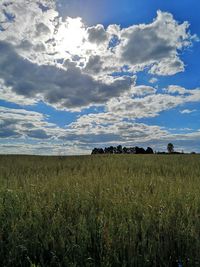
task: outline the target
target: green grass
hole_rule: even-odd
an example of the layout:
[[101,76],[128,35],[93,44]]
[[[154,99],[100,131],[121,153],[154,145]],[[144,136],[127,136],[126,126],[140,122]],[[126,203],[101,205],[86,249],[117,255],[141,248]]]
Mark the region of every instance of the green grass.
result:
[[0,266],[38,266],[106,266],[140,266],[145,267],[160,266],[178,266],[178,259],[182,262],[184,266],[200,266],[200,155],[100,155],[98,156],[66,157],[0,156]]

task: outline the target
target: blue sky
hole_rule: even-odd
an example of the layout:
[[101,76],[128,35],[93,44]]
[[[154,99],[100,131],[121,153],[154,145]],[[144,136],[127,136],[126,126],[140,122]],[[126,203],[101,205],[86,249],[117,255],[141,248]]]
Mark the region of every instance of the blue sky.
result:
[[49,1],[45,0],[32,1],[28,4],[21,0],[11,1],[3,0],[0,5],[0,153],[55,154],[88,154],[93,147],[103,147],[111,145],[133,146],[140,145],[145,147],[152,146],[154,150],[165,150],[168,142],[174,143],[176,150],[189,152],[194,151],[200,152],[200,41],[200,19],[199,15],[200,5],[197,1],[126,0],[122,1],[94,1],[68,0]]

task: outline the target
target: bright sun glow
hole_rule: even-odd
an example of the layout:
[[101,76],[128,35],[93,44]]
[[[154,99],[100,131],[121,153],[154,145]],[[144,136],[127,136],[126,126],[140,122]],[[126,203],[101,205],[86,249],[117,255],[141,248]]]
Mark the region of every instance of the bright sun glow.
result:
[[88,34],[86,28],[86,27],[82,21],[81,18],[72,18],[68,17],[65,22],[60,25],[58,29],[58,31],[54,37],[55,38],[57,43],[56,48],[56,49],[60,56],[66,59],[71,57],[72,55],[76,55],[80,57],[84,58],[84,61],[87,61],[88,57],[88,52],[92,50],[97,52],[98,49],[96,44],[92,43],[88,41]]
[[56,36],[59,41],[59,52],[63,54],[64,53],[76,54],[76,53],[80,52],[81,47],[83,44],[84,40],[86,36],[86,31],[84,25],[81,20],[81,18],[67,18],[66,23],[64,23],[59,27],[58,32]]

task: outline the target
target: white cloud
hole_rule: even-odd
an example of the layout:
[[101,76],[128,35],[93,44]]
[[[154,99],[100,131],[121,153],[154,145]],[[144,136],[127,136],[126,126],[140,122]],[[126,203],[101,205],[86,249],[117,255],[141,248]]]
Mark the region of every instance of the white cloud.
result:
[[177,93],[181,95],[183,95],[187,93],[189,93],[191,92],[183,87],[176,85],[170,85],[166,90],[168,93],[173,94]]
[[151,73],[161,75],[172,75],[176,73],[184,70],[184,66],[183,62],[179,59],[178,55],[178,51],[190,45],[191,45],[191,36],[188,31],[189,24],[186,22],[179,24],[177,22],[170,13],[158,11],[157,14],[157,18],[150,24],[145,24],[135,25],[128,28],[122,29],[121,34],[121,41],[119,45],[116,49],[117,53],[123,62],[130,65],[134,66],[140,65],[149,66],[153,64],[150,70]]
[[183,109],[185,110],[181,110],[180,113],[183,114],[188,114],[192,113],[196,111],[196,109],[191,110],[187,109]]
[[25,138],[44,139],[48,139],[54,137],[56,137],[56,133],[60,132],[55,124],[49,123],[45,120],[45,116],[42,114],[37,112],[29,111],[22,109],[14,109],[2,107],[0,107],[0,127],[1,125],[0,134],[0,138]]
[[179,72],[184,72],[185,69],[184,64],[176,55],[175,57],[164,59],[160,61],[155,63],[151,68],[149,71],[149,73],[154,74],[161,75],[159,76],[173,75]]
[[[154,125],[148,125],[143,123],[139,123],[121,118],[114,113],[106,113],[90,114],[82,116],[75,121],[64,128],[58,127],[54,124],[47,121],[45,116],[37,112],[29,111],[22,109],[11,109],[2,107],[0,110],[0,122],[1,128],[0,132],[1,144],[1,153],[7,153],[50,154],[85,154],[90,153],[92,148],[96,146],[104,147],[104,146],[121,144],[125,146],[132,146],[136,145],[147,146],[151,145],[154,149],[158,149],[162,144],[166,145],[169,140],[177,143],[180,141],[183,146],[190,148],[190,144],[189,141],[193,142],[194,147],[197,145],[200,139],[200,131],[193,132],[190,128],[190,133],[182,133],[182,128],[180,133],[171,133],[169,129]],[[50,138],[51,142],[48,141]]]
[[132,94],[136,96],[142,96],[154,94],[156,93],[156,89],[150,86],[142,85],[138,86],[132,87]]
[[[157,116],[163,111],[169,110],[176,107],[187,103],[194,102],[200,102],[200,88],[190,90],[182,87],[174,86],[169,86],[167,90],[168,93],[163,94],[160,93],[154,94],[153,93],[149,95],[143,95],[143,97],[137,97],[136,94],[134,98],[132,95],[124,95],[118,98],[114,98],[107,102],[107,108],[108,112],[112,113],[122,118],[128,118],[132,119],[153,117]],[[179,94],[174,96],[174,94],[178,90]],[[132,87],[132,93],[134,93],[134,87]],[[145,88],[149,88],[146,85]]]
[[22,142],[17,142],[13,143],[12,141],[7,141],[9,142],[2,144],[1,142],[0,147],[0,154],[20,154],[39,155],[60,155],[58,156],[65,155],[73,155],[90,154],[91,152],[91,148],[87,148],[86,146],[82,147],[77,144],[71,144],[71,142],[57,143],[59,142],[47,142],[44,140],[43,142],[39,141],[34,143],[29,143],[21,141]]
[[153,84],[158,82],[158,79],[154,77],[150,79],[149,82],[149,83]]
[[126,121],[121,120],[116,121],[112,120],[112,115],[110,116],[110,120],[106,120],[103,113],[101,114],[97,114],[96,118],[91,116],[92,115],[85,116],[72,123],[64,134],[59,137],[62,140],[71,140],[73,141],[78,140],[82,144],[90,144],[91,146],[95,146],[95,144],[99,144],[106,145],[112,143],[119,144],[127,144],[132,142],[136,143],[147,142],[151,140],[158,140],[165,137],[167,135],[167,131],[163,129],[158,126],[150,126],[145,124]]

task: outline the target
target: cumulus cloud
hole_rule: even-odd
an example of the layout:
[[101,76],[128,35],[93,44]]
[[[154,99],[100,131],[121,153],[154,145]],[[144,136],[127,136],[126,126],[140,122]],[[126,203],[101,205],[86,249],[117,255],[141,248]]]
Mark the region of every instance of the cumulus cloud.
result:
[[161,75],[159,76],[173,75],[179,72],[184,72],[185,69],[184,64],[176,55],[175,57],[171,58],[164,59],[159,62],[157,62],[154,64],[153,65],[149,71],[149,73],[154,74]]
[[48,139],[56,136],[57,128],[58,130],[57,125],[46,122],[43,114],[37,112],[29,111],[22,109],[13,109],[2,107],[0,107],[0,138],[25,138],[44,139]]
[[178,57],[178,51],[183,48],[191,44],[191,36],[188,31],[189,24],[186,22],[179,24],[177,22],[170,13],[158,11],[157,14],[157,18],[151,24],[147,24],[135,25],[128,28],[122,29],[121,34],[121,42],[117,48],[117,52],[121,59],[125,63],[133,65],[144,65],[144,66],[153,64],[150,70],[151,73],[161,75],[171,75],[184,70],[184,66],[182,62]]
[[[111,99],[122,95],[130,91],[135,79],[122,70],[125,64],[129,71],[140,71],[148,66],[151,73],[161,75],[171,75],[184,70],[184,64],[179,57],[178,52],[192,43],[192,37],[188,30],[189,24],[185,22],[179,24],[170,13],[158,11],[157,16],[152,23],[136,25],[121,29],[117,24],[110,25],[106,28],[100,24],[88,27],[84,23],[80,18],[60,17],[54,1],[25,1],[20,0],[12,1],[3,0],[0,5],[1,20],[0,25],[2,29],[0,37],[0,78],[8,89],[9,95],[14,94],[10,99],[17,99],[17,95],[21,96],[21,103],[27,97],[27,102],[32,101],[42,100],[58,108],[77,109],[93,105],[104,104]],[[115,72],[123,73],[124,77],[116,78]],[[143,88],[138,89],[139,93]]]
[[161,127],[154,125],[149,125],[142,123],[137,123],[133,121],[126,121],[121,118],[115,116],[111,113],[100,113],[98,114],[91,114],[82,116],[70,125],[66,132],[58,137],[62,140],[71,140],[73,144],[73,142],[77,142],[84,147],[86,144],[87,148],[94,147],[102,147],[110,145],[116,145],[121,144],[125,146],[131,146],[138,145],[147,146],[151,145],[154,149],[159,150],[166,150],[166,144],[171,141],[175,144],[187,151],[191,151],[191,149],[196,151],[199,145],[200,139],[200,130],[189,132],[191,133],[183,133],[183,129],[176,129],[176,133],[167,128]]
[[6,101],[12,102],[17,104],[20,105],[32,105],[36,104],[37,100],[36,99],[32,99],[28,98],[25,96],[20,95],[16,93],[12,90],[12,87],[8,86],[5,85],[4,80],[0,79],[0,99]]
[[186,89],[183,87],[176,85],[170,85],[166,90],[168,93],[173,94],[177,93],[181,95],[183,95],[190,92],[190,91]]
[[91,27],[90,26],[87,30],[88,36],[88,40],[92,43],[97,43],[95,44],[99,45],[103,43],[108,42],[109,39],[107,38],[109,37],[108,34],[105,29],[103,25],[99,24],[98,25]]
[[[0,4],[0,14],[8,14],[5,19],[0,22],[1,26],[3,30],[1,33],[0,38],[1,41],[6,41],[14,45],[19,46],[19,52],[25,56],[35,59],[31,55],[35,54],[36,57],[37,46],[44,46],[43,53],[45,49],[45,41],[47,41],[51,38],[54,33],[56,21],[58,14],[53,8],[55,8],[55,4],[54,1],[31,1],[29,0],[25,1],[21,0],[11,1],[3,0]],[[10,19],[11,16],[14,19]]]
[[95,74],[99,74],[102,70],[102,67],[103,63],[100,56],[98,55],[91,55],[88,60],[84,69],[85,72],[91,73],[95,75]]
[[61,108],[74,108],[87,106],[93,104],[101,104],[116,96],[120,96],[123,92],[128,91],[135,82],[135,78],[125,77],[112,78],[109,83],[101,80],[95,80],[92,76],[82,73],[81,70],[72,63],[67,63],[67,70],[55,67],[56,66],[38,65],[24,59],[17,54],[12,46],[4,42],[0,42],[0,54],[2,55],[0,59],[0,76],[4,81],[5,85],[12,88],[15,93],[29,98],[33,98],[41,99],[53,105],[55,105]]
[[134,119],[137,118],[141,118],[154,117],[160,114],[162,111],[171,109],[183,104],[191,102],[200,102],[200,89],[196,89],[190,90],[180,87],[172,86],[174,87],[169,87],[171,93],[175,93],[178,89],[181,94],[175,95],[167,94],[169,93],[163,94],[159,93],[150,95],[146,95],[143,97],[137,97],[133,98],[131,95],[123,96],[118,98],[112,99],[107,103],[107,107],[108,111],[118,115],[125,118],[130,118]]
[[133,95],[139,96],[143,96],[147,95],[154,94],[156,93],[156,89],[150,86],[142,85],[138,86],[136,86],[132,88],[132,91]]
[[170,94],[175,95],[177,94],[184,97],[186,103],[187,102],[199,102],[200,100],[200,88],[192,89],[187,89],[183,87],[176,85],[171,85],[167,87],[169,88],[164,89],[164,91]]
[[105,145],[110,144],[127,144],[131,142],[138,143],[143,142],[147,142],[151,140],[158,140],[163,137],[167,135],[167,131],[163,129],[158,126],[150,126],[145,124],[132,122],[128,121],[120,120],[114,122],[112,119],[112,115],[110,116],[110,120],[106,120],[102,112],[101,116],[97,114],[97,118],[90,116],[85,116],[72,123],[64,134],[60,135],[58,139],[64,140],[68,140],[77,141],[81,144],[90,144],[91,147],[97,144],[101,144]]
[[87,147],[90,143],[91,147],[98,143],[102,143],[106,144],[112,142],[119,142],[124,143],[133,141],[138,143],[142,136],[143,142],[152,139],[152,133],[154,133],[154,139],[158,139],[162,136],[166,136],[166,131],[157,126],[153,126],[125,121],[122,119],[115,117],[114,114],[106,114],[102,113],[85,115],[79,118],[74,122],[63,128],[58,127],[54,124],[47,122],[45,116],[37,112],[29,111],[22,109],[13,109],[0,107],[0,123],[1,127],[0,134],[0,138],[12,140],[18,137],[18,140],[26,138],[40,140],[46,140],[51,139],[53,143],[66,142],[64,141],[70,142],[79,147],[83,146]]
[[[59,127],[47,121],[44,115],[37,112],[22,110],[24,109],[18,109],[0,108],[0,123],[1,127],[0,134],[0,138],[9,141],[1,143],[1,153],[10,153],[11,151],[15,153],[54,154],[79,154],[90,153],[92,148],[95,146],[104,146],[121,144],[125,146],[141,145],[144,146],[152,145],[154,147],[158,148],[161,144],[166,143],[170,140],[177,141],[182,139],[182,145],[190,140],[192,140],[195,144],[198,143],[200,138],[199,131],[187,133],[171,133],[169,129],[155,125],[149,125],[142,123],[138,123],[131,120],[125,120],[121,117],[113,113],[106,113],[90,114],[82,116],[64,128]],[[34,145],[27,140],[34,140]],[[17,139],[18,143],[13,141]],[[47,142],[50,138],[51,142]]]

